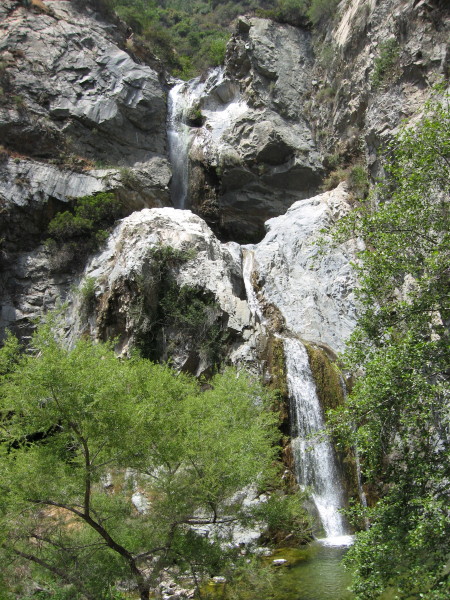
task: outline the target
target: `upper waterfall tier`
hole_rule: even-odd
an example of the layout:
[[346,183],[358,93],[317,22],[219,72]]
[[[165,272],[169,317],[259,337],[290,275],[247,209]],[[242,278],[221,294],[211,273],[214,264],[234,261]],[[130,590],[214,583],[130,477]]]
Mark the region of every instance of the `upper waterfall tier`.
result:
[[172,166],[171,196],[173,206],[180,209],[191,208],[189,175],[190,171],[190,150],[200,127],[203,126],[201,141],[196,141],[196,145],[201,145],[203,150],[207,151],[213,140],[219,140],[233,120],[245,112],[248,108],[245,102],[241,99],[237,85],[225,80],[223,68],[219,67],[210,71],[208,76],[204,79],[199,77],[186,82],[180,82],[171,89],[168,96],[168,118],[167,129],[170,161]]
[[167,131],[169,151],[169,157],[172,169],[171,190],[171,196],[173,207],[181,209],[186,208],[188,193],[188,155],[190,135],[189,134],[189,127],[185,124],[184,119],[186,108],[186,84],[180,82],[170,90],[168,97],[168,127]]

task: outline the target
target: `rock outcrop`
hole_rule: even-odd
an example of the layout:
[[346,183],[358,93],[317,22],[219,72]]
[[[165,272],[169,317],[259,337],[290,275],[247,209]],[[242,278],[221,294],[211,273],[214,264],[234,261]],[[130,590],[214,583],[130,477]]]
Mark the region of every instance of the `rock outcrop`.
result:
[[[250,335],[250,317],[241,275],[241,248],[235,243],[221,244],[203,220],[189,211],[166,208],[139,211],[121,221],[112,234],[104,251],[93,258],[87,267],[80,288],[91,278],[94,296],[89,299],[90,305],[86,308],[87,300],[83,292],[76,294],[69,320],[73,335],[77,336],[87,331],[95,337],[106,339],[117,337],[119,351],[126,352],[134,345],[140,346],[144,353],[153,358],[161,357],[172,360],[177,367],[198,373],[205,371],[214,361],[215,344],[219,344],[229,352]],[[184,298],[189,298],[190,306],[184,306]]]
[[189,197],[192,209],[205,218],[222,239],[231,239],[243,242],[258,241],[264,234],[263,222],[269,218],[283,213],[294,201],[311,196],[318,189],[322,174],[321,159],[312,137],[310,125],[303,115],[302,107],[311,88],[311,73],[313,58],[309,32],[287,25],[276,24],[266,19],[252,18],[239,20],[236,32],[228,46],[225,69],[214,72],[204,84],[194,83],[186,101],[199,110],[203,119],[201,127],[196,126],[190,152],[191,172]]
[[380,151],[403,122],[418,112],[429,98],[433,85],[448,78],[450,50],[450,10],[447,3],[436,0],[386,0],[380,1],[353,0],[339,4],[333,27],[317,33],[315,44],[316,59],[312,75],[314,82],[312,95],[305,109],[305,115],[313,125],[315,138],[327,160],[342,167],[357,163],[364,165],[374,179],[381,175]]
[[102,22],[91,9],[69,2],[48,0],[39,7],[14,0],[5,0],[0,7],[0,258],[2,267],[0,276],[1,328],[10,327],[26,336],[29,331],[29,321],[47,308],[53,308],[57,297],[64,298],[74,274],[60,272],[55,274],[51,264],[53,257],[40,245],[46,236],[48,223],[58,211],[68,209],[73,199],[103,191],[113,191],[121,199],[124,215],[145,207],[170,205],[169,186],[171,173],[166,154],[166,95],[164,83],[156,71],[134,61],[123,48],[125,40],[115,24]]
[[[102,339],[117,338],[117,350],[124,353],[137,344],[149,357],[170,359],[179,367],[198,374],[210,368],[217,358],[243,364],[260,371],[256,366],[267,336],[277,331],[287,331],[302,338],[340,350],[354,327],[356,316],[354,292],[355,280],[349,262],[355,258],[356,242],[337,245],[321,256],[317,243],[322,230],[348,211],[348,196],[342,184],[337,190],[295,203],[286,214],[267,222],[268,234],[258,245],[244,248],[245,253],[254,252],[253,271],[246,271],[244,283],[242,248],[236,242],[221,243],[202,219],[191,212],[173,209],[143,209],[122,220],[110,237],[106,248],[89,262],[72,300],[68,320],[72,337],[86,334]],[[255,301],[260,305],[263,327],[255,321]],[[183,303],[187,296],[199,319]],[[216,345],[220,345],[220,358],[211,354]],[[88,281],[90,286],[89,297],[86,291]]]
[[[350,241],[339,245],[326,243],[331,240],[322,232],[350,210],[345,184],[341,184],[338,188],[306,200],[299,201],[292,205],[284,215],[270,220],[266,223],[267,233],[264,239],[252,249],[254,256],[252,282],[264,317],[272,329],[287,330],[306,340],[327,345],[335,350],[342,350],[345,342],[355,327],[357,315],[355,294],[356,278],[350,263],[355,260],[357,250],[363,248],[358,241]],[[274,313],[277,319],[273,323]]]
[[165,116],[166,112],[165,92],[157,73],[148,66],[138,64],[124,51],[117,46],[112,35],[114,26],[96,20],[92,12],[78,10],[73,3],[47,1],[51,14],[33,12],[17,1],[5,0],[1,6],[0,45],[2,96],[0,100],[0,134],[3,144],[9,149],[40,159],[61,158],[61,154],[72,154],[81,158],[102,161],[110,165],[129,166],[147,161],[152,154],[166,154]]

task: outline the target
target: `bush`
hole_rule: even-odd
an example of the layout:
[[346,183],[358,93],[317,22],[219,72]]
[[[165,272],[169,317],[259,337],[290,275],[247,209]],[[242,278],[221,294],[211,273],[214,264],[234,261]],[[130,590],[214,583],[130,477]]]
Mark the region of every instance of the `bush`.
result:
[[366,168],[362,165],[358,164],[350,168],[347,178],[348,188],[349,186],[349,191],[353,193],[357,197],[361,199],[365,198],[367,196],[369,189],[369,180]]
[[340,0],[312,0],[309,8],[307,14],[311,22],[316,25],[322,20],[330,18],[334,13],[337,6]]
[[277,0],[275,7],[271,9],[259,11],[259,14],[264,17],[270,18],[278,22],[283,23],[290,24],[294,26],[305,26],[307,23],[308,0]]
[[347,170],[340,168],[331,172],[328,176],[324,181],[322,185],[322,191],[329,191],[333,189],[339,185],[342,181],[346,181],[347,177]]
[[58,256],[52,256],[53,269],[59,270],[85,258],[88,253],[96,251],[106,239],[108,234],[107,228],[111,226],[120,215],[121,209],[120,200],[112,193],[104,192],[91,196],[87,196],[77,199],[73,212],[65,211],[57,214],[50,222],[48,227],[49,239],[45,242],[48,249],[52,254],[57,253]]
[[78,216],[68,211],[57,214],[48,226],[48,233],[53,240],[63,243],[70,239],[85,238],[90,235],[92,228],[92,222],[89,220]]
[[394,78],[397,66],[399,61],[400,47],[397,41],[393,38],[380,44],[380,53],[374,62],[374,69],[371,80],[373,87],[375,90]]

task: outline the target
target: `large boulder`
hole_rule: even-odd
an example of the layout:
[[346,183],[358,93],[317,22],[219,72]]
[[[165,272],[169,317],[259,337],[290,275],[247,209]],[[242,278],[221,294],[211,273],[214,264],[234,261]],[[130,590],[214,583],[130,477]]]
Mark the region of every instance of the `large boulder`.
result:
[[264,236],[264,220],[283,213],[296,200],[309,197],[317,191],[322,177],[321,161],[303,107],[311,88],[312,49],[309,32],[287,25],[276,24],[266,19],[240,19],[235,34],[229,44],[225,69],[214,71],[204,83],[191,83],[191,91],[186,93],[186,101],[201,111],[203,121],[193,129],[190,151],[190,199],[192,209],[205,218],[221,238],[244,242],[257,241]]
[[357,316],[357,305],[355,296],[356,278],[351,262],[355,260],[360,243],[354,240],[341,244],[331,245],[322,253],[319,241],[328,242],[323,230],[347,213],[350,207],[345,185],[341,184],[338,188],[306,200],[298,201],[283,215],[266,222],[267,233],[262,242],[248,249],[254,253],[253,271],[251,278],[264,317],[268,322],[268,327],[274,327],[273,314],[277,315],[275,327],[288,330],[306,340],[324,344],[336,351],[340,351],[355,327]]
[[[104,251],[93,258],[87,267],[80,283],[81,292],[75,295],[69,318],[72,334],[76,336],[88,332],[99,339],[116,338],[118,351],[125,352],[136,345],[150,358],[171,360],[175,366],[198,374],[211,367],[215,359],[222,358],[250,334],[250,316],[241,275],[241,251],[237,243],[222,244],[202,219],[188,211],[165,208],[139,211],[122,220],[110,237]],[[86,300],[86,281],[92,285],[92,297]],[[221,353],[221,357],[213,356],[216,350]],[[183,305],[187,298],[190,304]]]

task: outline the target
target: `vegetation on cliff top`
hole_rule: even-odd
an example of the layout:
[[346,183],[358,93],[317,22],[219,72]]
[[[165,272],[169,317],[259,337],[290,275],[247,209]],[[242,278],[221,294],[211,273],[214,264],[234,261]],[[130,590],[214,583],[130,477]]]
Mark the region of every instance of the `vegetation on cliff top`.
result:
[[186,79],[190,79],[210,67],[222,64],[225,56],[226,45],[231,33],[231,23],[240,15],[250,14],[270,18],[280,22],[300,26],[316,25],[333,14],[338,0],[242,0],[223,2],[219,0],[83,0],[109,11],[114,10],[131,28],[136,35],[159,57],[174,75]]
[[356,543],[349,553],[349,559],[356,569],[354,589],[358,600],[372,600],[391,587],[398,599],[444,600],[450,596],[449,553],[450,522],[448,515],[450,468],[450,391],[449,380],[450,272],[450,117],[449,96],[428,104],[424,115],[415,127],[405,128],[396,136],[387,151],[386,178],[376,189],[377,199],[370,198],[342,223],[340,232],[343,237],[356,234],[365,239],[366,247],[356,268],[359,274],[362,314],[347,353],[349,368],[362,374],[343,407],[334,411],[334,433],[339,432],[346,443],[358,447],[364,480],[378,493],[379,501],[363,515],[372,523],[370,529],[358,534]]

